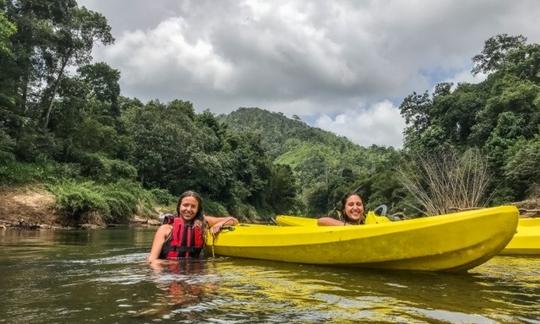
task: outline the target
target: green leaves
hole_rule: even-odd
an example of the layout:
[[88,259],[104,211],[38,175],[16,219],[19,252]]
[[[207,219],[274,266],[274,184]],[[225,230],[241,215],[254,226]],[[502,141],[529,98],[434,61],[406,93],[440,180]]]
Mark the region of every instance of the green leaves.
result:
[[[405,131],[405,150],[419,154],[428,152],[445,151],[454,148],[462,152],[472,147],[478,147],[482,149],[489,164],[489,171],[493,175],[490,188],[494,202],[523,199],[538,183],[536,175],[532,170],[536,165],[536,155],[533,143],[539,134],[540,114],[540,44],[525,44],[525,37],[501,34],[487,40],[483,52],[474,57],[474,73],[489,73],[488,79],[478,84],[459,84],[454,91],[445,83],[439,84],[431,96],[413,94],[407,97],[400,106],[401,114],[405,117],[407,124]],[[520,161],[524,168],[517,166]]]
[[533,192],[537,188],[540,183],[540,135],[537,135],[534,139],[527,141],[522,140],[515,143],[513,147],[508,150],[508,157],[503,168],[505,177],[509,180],[509,184],[514,190],[518,196],[524,196]]
[[510,36],[506,34],[502,34],[489,38],[486,42],[481,54],[476,55],[473,59],[474,65],[472,72],[474,74],[483,73],[487,73],[499,70],[503,65],[507,63],[509,54],[513,51],[517,50],[525,44],[526,39],[523,35],[514,36]]
[[12,55],[11,47],[10,38],[17,30],[15,24],[8,20],[5,16],[3,12],[0,12],[0,55]]
[[65,221],[71,223],[85,222],[90,215],[94,215],[100,218],[107,223],[125,223],[132,214],[136,213],[140,215],[150,215],[153,213],[152,208],[156,198],[152,193],[145,190],[135,183],[127,181],[122,181],[105,184],[99,184],[89,181],[82,182],[72,181],[66,181],[47,186],[56,195],[56,207],[65,217]]

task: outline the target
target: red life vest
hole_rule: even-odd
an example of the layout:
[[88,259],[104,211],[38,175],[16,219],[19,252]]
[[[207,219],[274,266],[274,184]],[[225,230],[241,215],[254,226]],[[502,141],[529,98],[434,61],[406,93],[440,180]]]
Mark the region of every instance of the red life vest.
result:
[[172,224],[173,227],[171,236],[164,246],[164,250],[166,259],[175,260],[184,257],[198,257],[203,248],[204,244],[202,222],[200,224],[186,223],[183,218],[178,216],[169,220],[169,224]]

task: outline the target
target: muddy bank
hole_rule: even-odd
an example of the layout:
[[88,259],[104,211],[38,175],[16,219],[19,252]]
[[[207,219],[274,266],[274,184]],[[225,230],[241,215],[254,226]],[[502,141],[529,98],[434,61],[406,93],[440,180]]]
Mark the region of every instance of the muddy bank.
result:
[[55,196],[41,187],[23,186],[25,187],[0,187],[0,226],[9,227],[17,227],[31,229],[62,227],[64,225],[59,222],[59,218],[55,208]]

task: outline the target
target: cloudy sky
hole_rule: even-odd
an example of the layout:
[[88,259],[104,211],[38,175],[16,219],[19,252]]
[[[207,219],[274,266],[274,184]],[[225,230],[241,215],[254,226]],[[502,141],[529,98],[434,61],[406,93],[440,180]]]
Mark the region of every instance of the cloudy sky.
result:
[[478,82],[483,76],[473,77],[470,72],[472,65],[471,58],[482,50],[485,39],[500,33],[526,36],[529,42],[540,42],[540,25],[536,23],[540,9],[540,0],[478,0],[474,1],[454,0],[353,1],[257,0],[185,0],[78,0],[79,4],[106,16],[116,39],[115,45],[95,47],[94,60],[104,61],[121,72],[122,95],[143,100],[159,99],[164,103],[176,98],[191,101],[198,112],[207,109],[215,113],[228,113],[240,107],[255,107],[282,112],[289,116],[298,115],[308,124],[346,136],[359,145],[374,144],[401,147],[404,124],[397,107],[408,94],[432,89],[435,84],[442,81],[465,82]]

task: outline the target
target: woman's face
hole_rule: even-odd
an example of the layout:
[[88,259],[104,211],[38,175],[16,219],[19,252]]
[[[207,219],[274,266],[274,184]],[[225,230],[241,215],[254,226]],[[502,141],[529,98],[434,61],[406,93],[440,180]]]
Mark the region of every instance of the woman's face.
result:
[[182,199],[180,205],[180,215],[184,220],[189,221],[193,219],[196,215],[198,210],[199,204],[196,198],[195,197],[187,196]]
[[345,213],[348,218],[352,221],[362,221],[364,218],[364,208],[362,200],[360,196],[356,195],[353,195],[348,198],[347,199],[345,203]]

